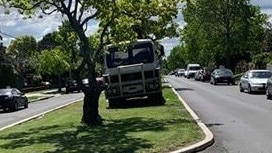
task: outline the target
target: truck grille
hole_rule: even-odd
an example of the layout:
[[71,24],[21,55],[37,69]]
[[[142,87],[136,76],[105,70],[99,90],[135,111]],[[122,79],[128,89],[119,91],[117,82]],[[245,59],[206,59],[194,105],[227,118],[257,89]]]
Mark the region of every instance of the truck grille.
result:
[[[142,73],[140,72],[138,72],[136,73],[122,74],[121,77],[122,82],[125,82],[135,80],[142,80]],[[154,71],[156,72],[152,71],[146,71],[144,72],[144,76],[146,79],[150,78],[159,77],[159,76],[158,72]],[[118,75],[112,75],[114,76],[110,76],[110,79],[111,83],[117,83],[119,82]]]

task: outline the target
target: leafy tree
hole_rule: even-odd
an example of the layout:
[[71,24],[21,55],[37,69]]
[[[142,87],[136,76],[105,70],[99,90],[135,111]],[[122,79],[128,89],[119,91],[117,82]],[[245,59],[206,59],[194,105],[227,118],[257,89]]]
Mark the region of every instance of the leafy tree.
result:
[[183,31],[182,39],[183,39],[192,57],[197,57],[199,61],[208,60],[206,61],[213,60],[218,65],[226,65],[226,67],[233,69],[238,61],[243,60],[252,52],[258,52],[261,44],[263,29],[262,25],[265,23],[266,17],[265,15],[260,13],[260,9],[258,7],[251,5],[249,0],[216,0],[212,1],[208,0],[196,0],[194,4],[188,3],[183,11],[184,17],[187,23]]
[[56,40],[57,38],[57,32],[51,32],[53,33],[49,33],[44,36],[38,43],[38,51],[42,52],[40,51],[45,50],[49,50],[53,49],[59,45],[61,44],[63,43],[61,43]]
[[38,65],[38,70],[41,74],[42,73],[50,75],[57,75],[59,80],[58,90],[61,91],[61,74],[69,70],[70,66],[68,61],[69,59],[69,58],[65,52],[60,49],[56,48],[55,49],[49,50],[44,50],[38,57],[39,64]]
[[79,41],[77,36],[70,24],[67,20],[61,23],[63,24],[58,28],[58,32],[56,32],[56,35],[55,40],[64,50],[69,57],[69,61],[68,61],[70,64],[69,77],[72,78],[72,70],[76,69],[76,68],[79,64],[81,60],[79,58],[79,50],[78,52]]
[[32,58],[37,50],[37,43],[35,38],[31,36],[22,36],[14,40],[12,40],[8,48],[7,49],[7,54],[10,61],[14,69],[17,73],[21,79],[21,81],[25,82],[27,73],[35,68],[35,63],[34,58]]
[[[67,1],[59,0],[20,0],[22,1],[14,0],[4,0],[4,5],[6,6],[18,8],[20,12],[24,13],[26,15],[31,16],[36,12],[40,11],[48,15],[52,14],[54,12],[58,12],[66,17],[79,40],[79,48],[80,54],[83,58],[82,62],[74,73],[77,79],[78,84],[82,86],[85,95],[84,100],[82,122],[89,125],[94,124],[101,124],[101,118],[98,111],[98,100],[102,89],[96,84],[96,75],[95,71],[97,58],[106,43],[110,43],[108,41],[117,43],[121,41],[134,40],[137,38],[144,38],[149,37],[154,40],[158,40],[165,36],[171,36],[175,34],[177,25],[173,21],[177,14],[179,0],[158,0],[154,1],[148,0],[117,0],[119,1],[111,0],[65,0]],[[86,34],[87,23],[92,20],[99,20],[99,43],[98,47],[92,47],[94,46],[88,38]],[[80,75],[85,68],[87,68],[89,83],[89,87],[85,88],[82,84],[80,77]]]
[[170,54],[167,59],[167,64],[169,71],[172,71],[178,68],[185,68],[187,63],[187,56],[186,58],[187,54],[185,48],[185,46],[181,45],[175,47],[171,50]]

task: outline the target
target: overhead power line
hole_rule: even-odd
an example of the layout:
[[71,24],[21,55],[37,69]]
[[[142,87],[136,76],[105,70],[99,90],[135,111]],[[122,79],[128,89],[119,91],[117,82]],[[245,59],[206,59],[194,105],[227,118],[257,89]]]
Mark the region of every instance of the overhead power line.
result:
[[0,30],[0,34],[4,35],[8,37],[15,38],[16,40],[16,37],[9,34],[5,33],[1,31]]

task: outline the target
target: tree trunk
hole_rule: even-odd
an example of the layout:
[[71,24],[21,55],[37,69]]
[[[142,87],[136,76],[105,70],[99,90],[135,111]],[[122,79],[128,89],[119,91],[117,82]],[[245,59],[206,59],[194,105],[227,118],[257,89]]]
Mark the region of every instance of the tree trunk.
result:
[[62,75],[58,74],[58,92],[61,92],[61,76]]
[[98,110],[99,108],[99,98],[102,90],[97,87],[96,85],[92,85],[84,91],[84,99],[83,110],[83,114],[81,122],[88,125],[102,125],[102,120]]

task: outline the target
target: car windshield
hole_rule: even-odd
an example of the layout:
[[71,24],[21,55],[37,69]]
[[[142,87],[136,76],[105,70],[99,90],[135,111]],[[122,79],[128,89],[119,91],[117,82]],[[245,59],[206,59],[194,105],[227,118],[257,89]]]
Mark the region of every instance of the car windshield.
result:
[[11,89],[0,89],[0,95],[6,95],[11,93]]
[[190,69],[188,70],[200,70],[200,67],[198,66],[193,66],[188,68]]
[[109,48],[109,51],[110,53],[106,55],[107,66],[110,68],[117,67],[117,66],[133,64],[142,63],[152,63],[154,60],[153,50],[152,43],[148,42],[148,43],[139,44],[132,47],[127,47],[127,50],[125,51],[119,51],[117,47],[113,47]]
[[178,72],[185,72],[185,70],[183,69],[179,69]]
[[249,77],[252,78],[267,78],[271,77],[272,73],[267,71],[263,71],[265,72],[253,72],[249,74]]
[[233,75],[232,71],[228,69],[218,69],[216,73],[219,75],[224,75],[222,76],[229,75]]

